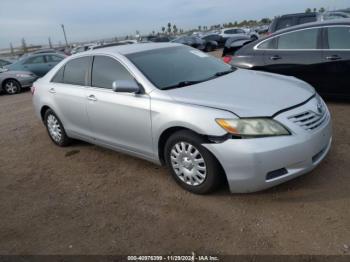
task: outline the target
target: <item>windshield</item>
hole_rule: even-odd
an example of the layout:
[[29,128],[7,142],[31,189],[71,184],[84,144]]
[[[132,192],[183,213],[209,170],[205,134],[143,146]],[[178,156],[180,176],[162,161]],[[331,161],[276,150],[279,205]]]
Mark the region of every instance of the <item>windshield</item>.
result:
[[189,85],[194,84],[212,79],[234,71],[231,66],[218,59],[192,48],[183,46],[171,47],[135,53],[126,55],[145,76],[158,88],[163,90],[168,89],[182,87]]

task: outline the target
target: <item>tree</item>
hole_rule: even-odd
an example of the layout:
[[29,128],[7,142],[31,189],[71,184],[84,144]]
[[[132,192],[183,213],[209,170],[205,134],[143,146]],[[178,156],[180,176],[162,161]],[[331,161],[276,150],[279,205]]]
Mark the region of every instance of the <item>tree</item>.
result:
[[173,28],[173,33],[176,34],[177,34],[178,30],[176,25],[174,23]]
[[202,27],[200,26],[198,26],[198,30],[201,31]]
[[171,35],[171,23],[169,22],[167,26],[168,26],[168,30],[167,30],[169,35],[170,33]]
[[153,35],[155,35],[155,31],[153,29],[152,34]]
[[22,49],[25,54],[27,51],[28,51],[26,43],[24,38],[22,38]]
[[309,8],[308,7],[305,11],[305,13],[311,13],[311,9]]
[[317,12],[317,9],[315,8],[314,7],[313,12]]
[[321,13],[325,12],[325,8],[323,7],[322,6],[319,10],[320,14]]
[[162,29],[163,35],[164,33],[166,28],[163,26]]

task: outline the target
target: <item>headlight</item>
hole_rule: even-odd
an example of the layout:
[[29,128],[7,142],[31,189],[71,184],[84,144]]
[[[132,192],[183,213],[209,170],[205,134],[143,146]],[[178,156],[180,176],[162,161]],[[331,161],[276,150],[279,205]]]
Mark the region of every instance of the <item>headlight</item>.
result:
[[274,120],[266,118],[245,118],[241,119],[216,119],[216,122],[224,129],[228,132],[234,135],[244,137],[254,137],[273,136],[290,135],[290,132],[278,122]]
[[27,77],[31,77],[31,75],[29,74],[16,74],[16,77],[26,78]]

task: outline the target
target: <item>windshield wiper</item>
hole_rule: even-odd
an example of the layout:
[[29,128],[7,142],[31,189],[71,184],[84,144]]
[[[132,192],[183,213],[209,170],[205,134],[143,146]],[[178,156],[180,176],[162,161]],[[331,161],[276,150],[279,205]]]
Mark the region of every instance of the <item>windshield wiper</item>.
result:
[[221,76],[231,73],[235,71],[234,69],[230,69],[230,70],[223,71],[215,73],[215,76]]
[[177,88],[183,87],[195,84],[202,82],[204,82],[202,81],[204,80],[200,81],[196,80],[198,81],[182,81],[174,85],[169,86],[161,88],[163,89],[161,90],[167,90]]

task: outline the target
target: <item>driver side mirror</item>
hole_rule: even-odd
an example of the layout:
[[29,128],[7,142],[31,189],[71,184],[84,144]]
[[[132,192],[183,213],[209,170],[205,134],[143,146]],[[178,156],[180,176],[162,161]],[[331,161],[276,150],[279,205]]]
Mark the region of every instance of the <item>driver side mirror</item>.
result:
[[112,90],[115,92],[135,93],[140,93],[141,89],[139,85],[136,81],[132,80],[117,80],[112,83]]

